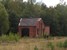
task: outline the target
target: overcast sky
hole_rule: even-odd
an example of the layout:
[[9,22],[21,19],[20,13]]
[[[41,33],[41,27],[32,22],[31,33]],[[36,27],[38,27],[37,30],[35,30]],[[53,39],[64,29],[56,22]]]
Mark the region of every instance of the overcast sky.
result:
[[[47,7],[52,6],[56,6],[59,2],[60,4],[60,0],[37,0],[37,2],[41,2],[40,1],[44,2],[47,6]],[[67,3],[67,0],[65,0],[63,1]],[[28,0],[23,0],[26,1]]]

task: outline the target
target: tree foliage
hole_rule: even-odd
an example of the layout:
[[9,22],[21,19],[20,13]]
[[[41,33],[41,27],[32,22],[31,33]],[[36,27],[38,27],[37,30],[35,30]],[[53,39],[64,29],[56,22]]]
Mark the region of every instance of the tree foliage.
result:
[[9,28],[9,25],[8,14],[4,6],[4,4],[3,6],[0,2],[0,34],[6,34]]
[[[7,19],[8,22],[7,23],[9,22],[9,29],[11,32],[17,32],[18,30],[17,31],[18,27],[19,19],[22,18],[29,18],[33,17],[31,18],[37,17],[35,18],[40,17],[42,18],[44,23],[49,26],[50,26],[50,34],[55,36],[59,35],[57,36],[63,35],[61,36],[66,36],[67,34],[67,5],[65,4],[59,4],[55,7],[47,7],[44,3],[40,4],[42,3],[36,3],[36,0],[28,0],[28,2],[23,2],[23,0],[14,0],[16,1],[12,0],[2,0],[1,2],[2,4],[1,5],[3,4],[4,5],[3,8],[1,6],[0,7],[1,7],[0,10],[1,8],[6,10],[2,10],[4,11],[0,12],[0,18],[8,19],[8,17],[5,16],[8,16],[3,14],[9,14],[7,15],[9,15],[9,21]],[[2,24],[4,20],[2,20],[1,22]],[[4,13],[1,12],[6,12],[7,13],[2,14]],[[3,29],[0,29],[0,33],[1,31]],[[3,25],[7,26],[5,24]],[[6,22],[5,20],[4,24],[5,22]]]

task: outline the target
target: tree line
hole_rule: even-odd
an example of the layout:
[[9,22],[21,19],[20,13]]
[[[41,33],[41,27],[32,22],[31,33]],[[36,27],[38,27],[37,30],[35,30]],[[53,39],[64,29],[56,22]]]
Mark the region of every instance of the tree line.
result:
[[9,34],[9,32],[17,33],[18,31],[18,25],[20,18],[38,18],[38,17],[42,18],[44,23],[49,26],[50,26],[50,35],[57,36],[67,36],[67,5],[65,4],[60,4],[60,3],[56,5],[58,6],[52,7],[48,7],[43,3],[39,3],[37,2],[36,4],[36,0],[28,0],[28,2],[23,2],[23,0],[3,0],[1,1],[0,2],[0,35],[5,34]]

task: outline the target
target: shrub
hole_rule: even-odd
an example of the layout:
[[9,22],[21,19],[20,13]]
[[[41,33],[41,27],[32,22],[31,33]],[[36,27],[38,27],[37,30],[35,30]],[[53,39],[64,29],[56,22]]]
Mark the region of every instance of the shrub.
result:
[[2,35],[0,38],[1,43],[2,42],[6,42],[7,39],[8,41],[8,39],[7,35]]
[[21,37],[17,34],[15,34],[15,41],[17,42],[20,38]]
[[10,33],[9,35],[4,35],[0,36],[0,41],[3,42],[17,42],[20,38],[20,36],[19,35]]
[[14,35],[10,33],[8,37],[9,37],[9,41],[14,41],[15,40],[15,36]]

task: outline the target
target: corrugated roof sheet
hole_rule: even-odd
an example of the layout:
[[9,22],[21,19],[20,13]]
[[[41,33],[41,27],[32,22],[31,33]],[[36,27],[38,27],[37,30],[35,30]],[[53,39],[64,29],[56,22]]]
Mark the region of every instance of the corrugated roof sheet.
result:
[[38,21],[42,18],[21,18],[19,24],[19,26],[35,26],[37,21]]

